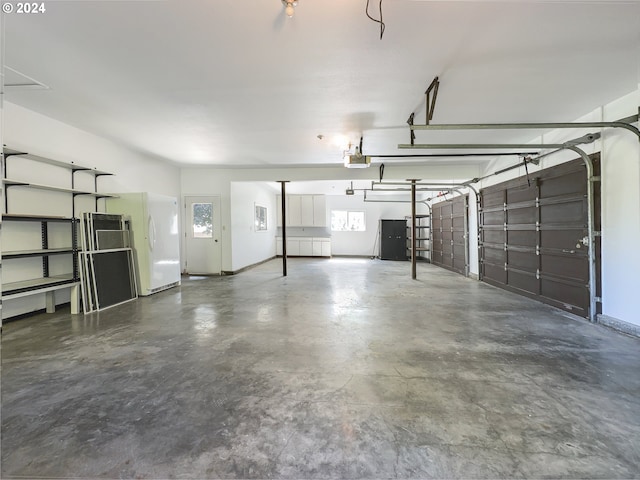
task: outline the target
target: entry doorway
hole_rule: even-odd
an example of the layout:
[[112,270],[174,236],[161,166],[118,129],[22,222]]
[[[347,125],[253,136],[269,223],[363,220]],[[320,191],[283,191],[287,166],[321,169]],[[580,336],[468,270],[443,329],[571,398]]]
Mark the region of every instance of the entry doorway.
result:
[[185,252],[186,256],[185,273],[190,274],[215,275],[221,274],[222,267],[221,256],[221,209],[219,196],[185,196]]

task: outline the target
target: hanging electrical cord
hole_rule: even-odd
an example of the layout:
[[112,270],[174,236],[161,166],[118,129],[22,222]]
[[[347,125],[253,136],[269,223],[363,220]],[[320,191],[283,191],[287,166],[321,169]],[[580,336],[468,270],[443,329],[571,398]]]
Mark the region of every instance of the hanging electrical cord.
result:
[[383,23],[382,4],[382,0],[379,0],[379,14],[380,18],[379,20],[373,17],[369,14],[369,8],[370,0],[367,0],[366,6],[366,10],[365,11],[368,18],[373,21],[380,24],[380,39],[382,39],[384,32],[386,27],[384,21]]

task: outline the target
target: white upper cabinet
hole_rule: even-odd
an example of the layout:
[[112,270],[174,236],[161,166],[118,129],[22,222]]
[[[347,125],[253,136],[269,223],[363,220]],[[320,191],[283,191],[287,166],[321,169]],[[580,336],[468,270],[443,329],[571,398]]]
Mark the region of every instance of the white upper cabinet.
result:
[[[287,218],[286,225],[294,227],[327,227],[326,199],[324,195],[287,195],[285,200],[287,213],[286,211]],[[281,202],[281,196],[277,194],[277,226],[282,227]]]
[[302,212],[301,195],[288,195],[287,216],[287,226],[303,226],[302,221]]
[[324,195],[313,195],[313,226],[320,227],[327,227],[326,197]]
[[309,195],[300,195],[301,213],[301,226],[314,226],[313,220],[314,210],[313,196]]

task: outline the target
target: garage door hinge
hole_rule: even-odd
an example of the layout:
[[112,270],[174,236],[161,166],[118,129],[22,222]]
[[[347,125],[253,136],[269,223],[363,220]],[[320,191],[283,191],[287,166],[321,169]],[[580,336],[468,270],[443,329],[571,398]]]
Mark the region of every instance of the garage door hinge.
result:
[[597,302],[602,303],[602,297],[600,297],[596,296],[595,298],[594,296],[594,300]]
[[601,231],[594,231],[592,232],[594,237],[601,237],[602,233]]
[[601,180],[601,176],[592,176],[590,179],[591,182],[600,182]]
[[539,256],[540,256],[540,246],[538,245],[536,245],[536,255]]
[[538,268],[536,271],[536,279],[539,280],[540,278],[540,271]]

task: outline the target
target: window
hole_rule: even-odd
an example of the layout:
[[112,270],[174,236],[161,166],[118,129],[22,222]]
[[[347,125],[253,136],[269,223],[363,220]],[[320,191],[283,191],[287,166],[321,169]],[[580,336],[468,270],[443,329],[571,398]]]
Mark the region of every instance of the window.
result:
[[361,211],[354,211],[332,210],[331,213],[331,231],[365,231],[365,213]]
[[193,219],[192,230],[194,238],[213,238],[213,205],[210,203],[192,203],[192,217]]
[[267,208],[259,205],[255,205],[255,231],[267,231]]

